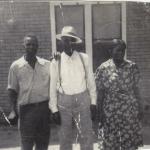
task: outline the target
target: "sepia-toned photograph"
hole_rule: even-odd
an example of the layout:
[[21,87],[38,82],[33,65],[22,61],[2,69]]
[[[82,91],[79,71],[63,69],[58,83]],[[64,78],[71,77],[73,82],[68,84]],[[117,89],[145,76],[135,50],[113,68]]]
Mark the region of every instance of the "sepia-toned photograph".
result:
[[112,1],[108,0],[0,0],[0,150],[150,150],[150,4],[149,0],[135,0],[131,1],[125,0],[121,1],[117,0]]

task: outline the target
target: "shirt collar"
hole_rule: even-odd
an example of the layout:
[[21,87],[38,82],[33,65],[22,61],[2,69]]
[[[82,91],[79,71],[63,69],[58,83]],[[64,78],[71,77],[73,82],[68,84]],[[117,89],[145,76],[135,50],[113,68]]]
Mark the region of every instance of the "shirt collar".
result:
[[63,50],[62,55],[63,56],[65,60],[73,59],[77,56],[78,52],[75,50],[74,50],[72,55],[70,56],[67,55]]
[[[19,62],[19,67],[23,67],[25,65],[29,63],[25,60],[25,56],[22,56]],[[37,56],[36,55],[37,61],[40,65],[44,65],[45,63],[44,59],[41,58]]]
[[38,63],[42,65],[46,64],[45,63],[44,59],[40,58],[41,57],[36,56],[37,60]]

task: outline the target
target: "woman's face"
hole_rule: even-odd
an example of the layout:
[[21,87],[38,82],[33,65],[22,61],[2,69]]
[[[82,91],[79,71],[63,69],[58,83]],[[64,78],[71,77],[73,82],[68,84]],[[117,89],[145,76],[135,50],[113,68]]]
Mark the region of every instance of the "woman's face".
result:
[[124,60],[125,50],[121,45],[119,45],[115,47],[112,52],[112,58],[116,61],[123,61]]

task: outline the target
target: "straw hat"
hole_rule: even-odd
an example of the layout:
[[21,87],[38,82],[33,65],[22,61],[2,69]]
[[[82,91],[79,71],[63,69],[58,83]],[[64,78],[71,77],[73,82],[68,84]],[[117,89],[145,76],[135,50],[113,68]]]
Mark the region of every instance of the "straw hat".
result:
[[77,35],[74,27],[70,26],[64,26],[62,29],[61,34],[57,34],[56,37],[58,40],[61,40],[61,37],[65,36],[74,38],[75,39],[75,43],[81,43],[82,41]]

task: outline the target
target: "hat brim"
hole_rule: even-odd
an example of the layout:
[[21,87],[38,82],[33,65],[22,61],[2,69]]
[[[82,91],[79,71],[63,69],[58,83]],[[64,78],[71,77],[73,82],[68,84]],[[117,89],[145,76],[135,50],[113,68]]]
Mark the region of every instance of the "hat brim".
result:
[[81,43],[83,41],[78,37],[73,35],[67,34],[57,34],[56,37],[58,40],[62,40],[60,39],[65,36],[74,38],[75,40],[74,44],[75,43]]

